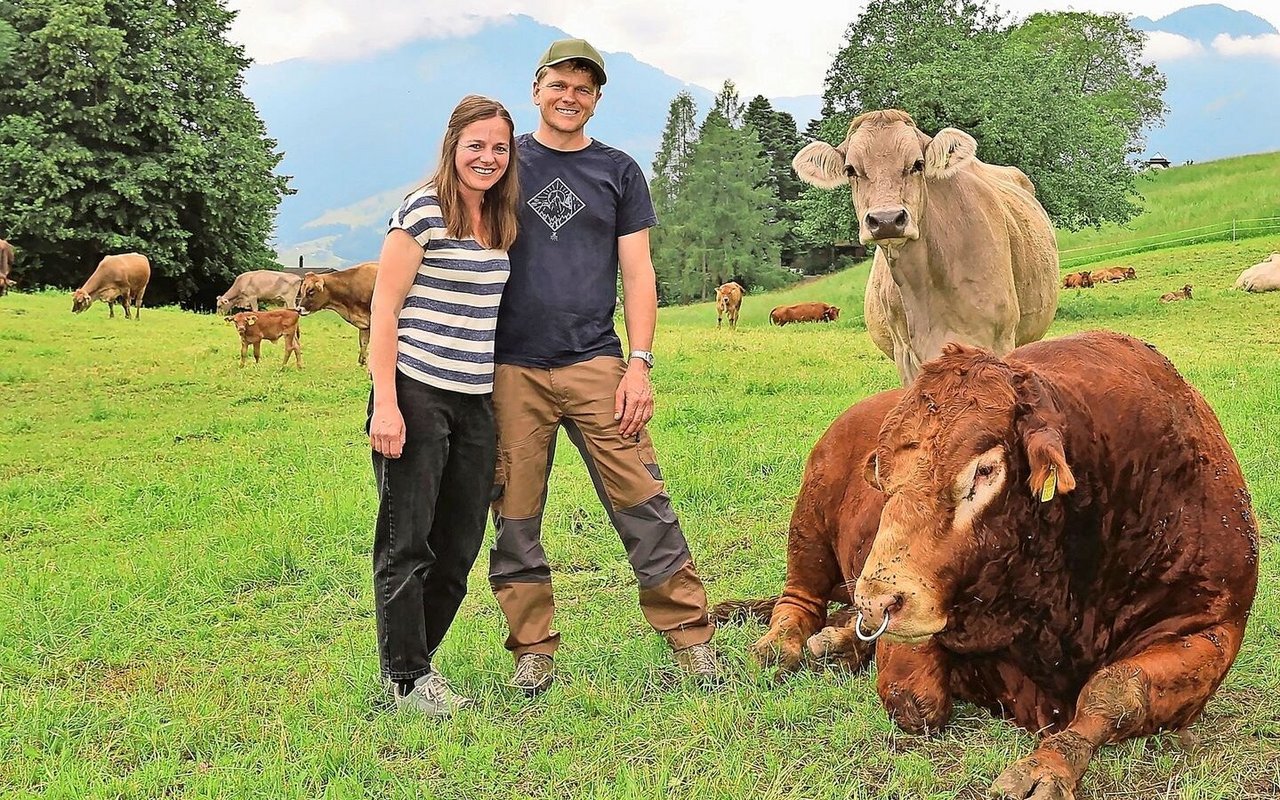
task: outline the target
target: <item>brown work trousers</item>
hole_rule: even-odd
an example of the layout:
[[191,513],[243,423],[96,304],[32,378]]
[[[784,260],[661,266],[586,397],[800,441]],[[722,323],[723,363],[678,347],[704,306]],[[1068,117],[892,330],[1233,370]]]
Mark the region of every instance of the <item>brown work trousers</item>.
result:
[[632,438],[623,438],[614,415],[615,392],[627,365],[618,357],[603,356],[563,367],[545,368],[497,365],[493,395],[499,450],[493,514],[497,533],[490,560],[490,583],[510,628],[506,646],[516,658],[526,653],[554,654],[560,635],[552,629],[554,602],[550,567],[541,543],[541,524],[558,430],[561,426],[581,453],[597,493],[623,543],[639,585],[639,605],[648,622],[677,649],[707,642],[715,630],[707,615],[706,593],[692,563],[688,546],[664,486],[647,430]]

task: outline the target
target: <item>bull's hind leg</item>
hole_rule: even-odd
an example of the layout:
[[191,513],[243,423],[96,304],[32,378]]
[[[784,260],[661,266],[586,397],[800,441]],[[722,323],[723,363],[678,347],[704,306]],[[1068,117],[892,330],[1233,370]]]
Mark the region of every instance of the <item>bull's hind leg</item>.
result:
[[1014,763],[999,776],[991,788],[992,797],[1022,800],[1070,800],[1092,757],[1102,745],[1161,731],[1184,729],[1196,719],[1230,667],[1240,647],[1244,626],[1243,621],[1233,621],[1153,646],[1129,658],[1117,662],[1096,672],[1081,690],[1072,723],[1060,733],[1046,737],[1031,755]]

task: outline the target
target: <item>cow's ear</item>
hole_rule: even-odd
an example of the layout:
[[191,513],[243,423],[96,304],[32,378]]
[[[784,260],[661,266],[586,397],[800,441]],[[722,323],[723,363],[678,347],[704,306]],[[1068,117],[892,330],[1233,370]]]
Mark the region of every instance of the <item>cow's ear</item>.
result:
[[869,455],[864,465],[864,479],[874,488],[879,491],[883,492],[883,484],[881,480],[881,469],[878,451],[872,451]]
[[842,144],[838,149],[821,140],[808,144],[797,153],[792,162],[793,168],[801,179],[811,185],[825,189],[834,189],[847,184],[845,168],[846,145]]
[[945,128],[936,134],[925,148],[925,174],[928,179],[939,179],[949,177],[972,162],[976,157],[977,148],[975,139],[965,132],[955,128]]
[[1013,382],[1018,402],[1015,425],[1030,468],[1028,483],[1031,493],[1041,502],[1049,502],[1059,493],[1070,493],[1076,486],[1076,480],[1067,460],[1062,436],[1063,418],[1046,394],[1042,382],[1033,373],[1016,373]]

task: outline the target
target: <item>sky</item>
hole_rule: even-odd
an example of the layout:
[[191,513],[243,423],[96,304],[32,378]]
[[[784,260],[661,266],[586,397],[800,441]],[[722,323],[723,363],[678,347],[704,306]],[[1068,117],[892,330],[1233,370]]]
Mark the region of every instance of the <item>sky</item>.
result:
[[[867,3],[827,0],[757,4],[731,0],[430,0],[230,0],[227,5],[240,13],[229,34],[259,63],[272,63],[293,58],[340,60],[392,48],[417,38],[467,36],[506,14],[523,14],[587,40],[604,52],[626,52],[674,77],[716,91],[727,78],[734,81],[742,97],[760,94],[773,98],[821,94],[825,72],[842,42],[845,29]],[[989,5],[1019,19],[1037,11],[1121,12],[1155,19],[1198,2],[1192,0],[1004,0]],[[1279,36],[1217,41],[1210,46],[1224,55],[1265,54],[1280,60]],[[1153,34],[1148,43],[1148,55],[1155,61],[1194,55],[1203,46],[1170,34]],[[1225,0],[1222,5],[1253,13],[1280,29],[1280,3],[1275,0]],[[746,11],[752,6],[773,9],[760,12]]]

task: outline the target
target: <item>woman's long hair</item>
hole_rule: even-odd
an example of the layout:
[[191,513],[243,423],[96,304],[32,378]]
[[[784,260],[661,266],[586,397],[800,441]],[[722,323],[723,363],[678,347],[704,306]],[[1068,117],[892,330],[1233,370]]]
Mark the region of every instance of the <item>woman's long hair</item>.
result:
[[460,101],[451,114],[442,144],[440,160],[431,182],[435,187],[448,236],[459,239],[476,235],[462,200],[460,179],[456,165],[456,152],[463,130],[472,123],[499,117],[507,123],[510,133],[508,140],[509,159],[506,171],[496,184],[485,192],[482,203],[481,213],[486,229],[486,246],[495,249],[508,250],[516,239],[519,200],[518,165],[513,120],[501,102],[479,95],[468,95]]

